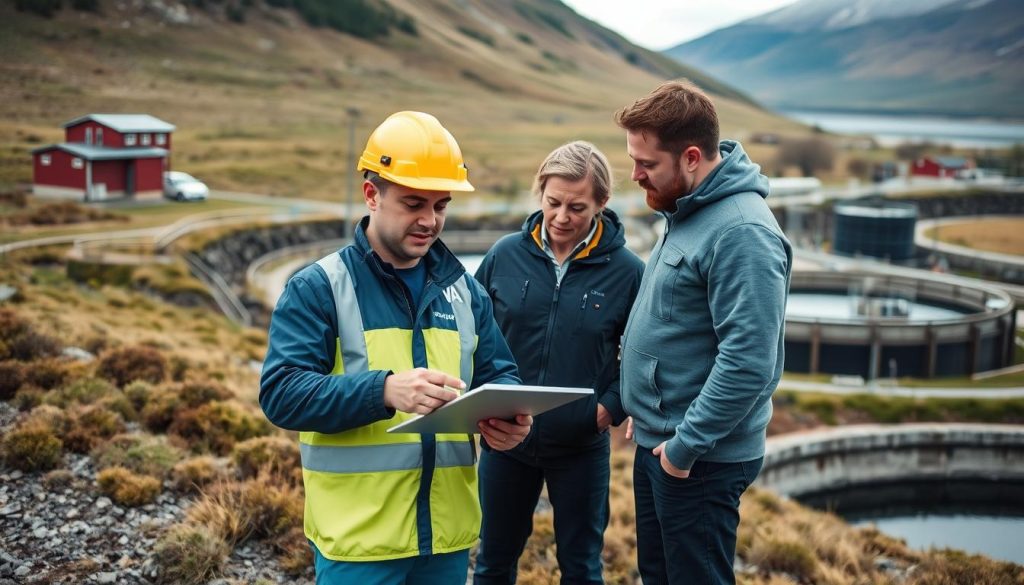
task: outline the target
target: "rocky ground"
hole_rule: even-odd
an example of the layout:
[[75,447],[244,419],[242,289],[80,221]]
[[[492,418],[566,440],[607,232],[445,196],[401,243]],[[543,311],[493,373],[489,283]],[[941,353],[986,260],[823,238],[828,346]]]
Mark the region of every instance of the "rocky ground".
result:
[[[95,470],[90,457],[70,454],[65,456],[63,468],[68,473],[25,473],[0,465],[0,585],[56,583],[142,584],[159,583],[160,569],[153,555],[156,542],[166,529],[183,518],[192,498],[176,493],[168,483],[155,503],[136,508],[120,507],[96,489]],[[245,583],[291,583],[313,585],[312,570],[305,578],[288,577],[278,567],[273,550],[259,542],[247,542],[236,547],[218,578],[208,585],[227,585]],[[8,404],[0,401],[0,436],[10,428],[17,414]]]

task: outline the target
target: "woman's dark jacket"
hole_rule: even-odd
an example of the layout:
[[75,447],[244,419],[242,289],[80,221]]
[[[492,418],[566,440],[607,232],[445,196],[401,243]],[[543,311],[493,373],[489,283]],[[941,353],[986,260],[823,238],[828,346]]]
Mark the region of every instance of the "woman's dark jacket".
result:
[[643,273],[643,262],[625,247],[623,226],[614,212],[606,209],[591,244],[571,260],[560,284],[556,284],[555,266],[541,246],[542,212],[535,212],[524,222],[521,232],[502,237],[486,255],[475,276],[493,299],[495,318],[513,353],[524,384],[534,385],[593,388],[594,397],[578,400],[535,417],[533,428],[525,442],[510,453],[531,457],[549,457],[574,453],[598,446],[607,440],[607,433],[597,433],[596,410],[598,401],[609,411],[616,426],[625,419],[619,388],[619,346],[622,334]]

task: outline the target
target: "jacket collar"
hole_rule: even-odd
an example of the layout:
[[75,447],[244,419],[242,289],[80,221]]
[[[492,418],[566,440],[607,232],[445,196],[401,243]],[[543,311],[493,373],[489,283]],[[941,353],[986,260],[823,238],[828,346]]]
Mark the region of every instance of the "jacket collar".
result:
[[[465,269],[458,259],[441,240],[437,239],[420,261],[426,262],[428,281],[442,288],[446,288],[457,281],[465,273]],[[352,245],[361,259],[381,276],[385,273],[384,265],[386,264],[372,248],[366,236],[366,230],[370,220],[369,216],[364,216],[355,229]]]

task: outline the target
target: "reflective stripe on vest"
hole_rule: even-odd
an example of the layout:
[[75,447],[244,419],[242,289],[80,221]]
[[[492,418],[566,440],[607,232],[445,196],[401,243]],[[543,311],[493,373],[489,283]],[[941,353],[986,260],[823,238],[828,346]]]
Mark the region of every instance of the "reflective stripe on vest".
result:
[[[325,558],[344,561],[370,561],[408,557],[426,553],[441,553],[467,549],[475,543],[479,530],[479,505],[476,498],[475,445],[471,435],[434,435],[434,470],[429,482],[430,505],[426,508],[416,505],[423,477],[423,446],[418,435],[387,434],[385,429],[412,415],[397,413],[395,418],[333,435],[306,432],[300,433],[300,449],[306,493],[305,533]],[[354,280],[339,252],[317,261],[328,278],[337,311],[338,335],[333,375],[363,373],[372,368],[401,370],[392,364],[403,352],[390,339],[399,329],[365,332]],[[449,374],[457,374],[468,384],[472,383],[473,361],[477,340],[468,274],[443,291],[455,320],[456,331],[431,328],[422,331],[428,354],[452,356],[441,360]],[[457,330],[459,361],[452,354]],[[420,531],[415,527],[427,518],[431,521]]]

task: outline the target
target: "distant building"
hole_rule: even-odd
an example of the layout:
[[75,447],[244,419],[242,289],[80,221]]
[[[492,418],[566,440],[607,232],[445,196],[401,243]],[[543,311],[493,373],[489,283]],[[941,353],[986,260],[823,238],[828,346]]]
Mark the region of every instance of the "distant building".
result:
[[911,167],[911,176],[946,178],[956,178],[957,176],[974,167],[974,162],[968,158],[962,157],[936,157],[924,156],[914,161]]
[[65,123],[65,142],[33,149],[33,193],[38,196],[95,201],[111,198],[125,198],[148,199],[161,197],[163,185],[163,173],[170,168],[171,135],[175,126],[149,115],[139,114],[88,114]]

